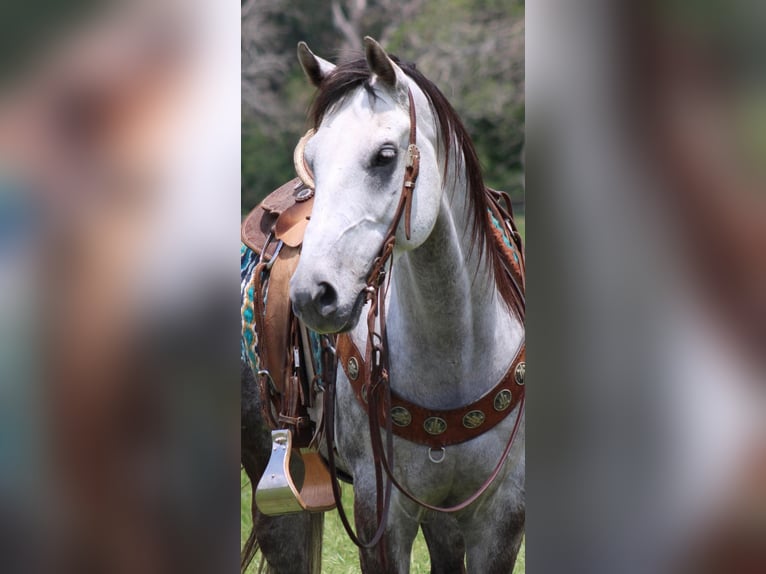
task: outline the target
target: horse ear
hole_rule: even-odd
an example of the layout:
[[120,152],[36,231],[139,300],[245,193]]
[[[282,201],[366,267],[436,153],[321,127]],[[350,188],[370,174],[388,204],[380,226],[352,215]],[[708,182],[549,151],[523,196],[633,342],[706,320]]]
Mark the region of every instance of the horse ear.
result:
[[404,80],[404,74],[399,67],[391,59],[377,41],[367,35],[364,39],[365,56],[369,69],[378,79],[389,87],[395,89],[405,85]]
[[302,41],[298,43],[297,52],[300,63],[305,73],[309,80],[315,87],[319,87],[323,79],[335,69],[335,65],[326,60],[317,56],[311,51],[306,43]]

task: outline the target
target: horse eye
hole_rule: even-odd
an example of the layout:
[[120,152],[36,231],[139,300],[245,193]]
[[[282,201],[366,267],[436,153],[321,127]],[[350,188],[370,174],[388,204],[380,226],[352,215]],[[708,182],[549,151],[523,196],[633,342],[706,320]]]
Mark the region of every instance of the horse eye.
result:
[[376,154],[373,158],[372,163],[372,167],[381,167],[385,166],[389,164],[395,159],[397,154],[397,150],[394,146],[390,145],[386,145],[381,148]]

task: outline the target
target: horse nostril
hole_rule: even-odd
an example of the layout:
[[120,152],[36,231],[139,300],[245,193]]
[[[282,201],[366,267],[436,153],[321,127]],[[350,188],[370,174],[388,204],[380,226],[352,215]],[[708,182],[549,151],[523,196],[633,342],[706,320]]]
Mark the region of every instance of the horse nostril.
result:
[[318,303],[323,314],[328,314],[333,312],[336,308],[338,299],[336,290],[328,283],[324,282],[319,284],[319,290],[315,300]]

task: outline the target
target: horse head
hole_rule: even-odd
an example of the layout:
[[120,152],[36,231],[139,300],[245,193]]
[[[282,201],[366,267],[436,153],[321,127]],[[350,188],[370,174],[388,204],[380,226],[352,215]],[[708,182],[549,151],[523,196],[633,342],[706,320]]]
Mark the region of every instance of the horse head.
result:
[[411,205],[409,238],[401,224],[396,230],[397,251],[411,250],[422,244],[430,234],[439,213],[443,185],[437,150],[438,135],[433,114],[426,96],[374,39],[366,37],[364,58],[336,66],[314,55],[303,42],[298,45],[298,56],[307,77],[318,89],[313,110],[315,132],[305,144],[303,162],[314,178],[315,194],[313,210],[304,238],[301,259],[289,285],[294,312],[312,328],[320,332],[341,332],[355,327],[364,304],[367,280],[400,203],[411,135],[410,100],[415,105],[420,167]]

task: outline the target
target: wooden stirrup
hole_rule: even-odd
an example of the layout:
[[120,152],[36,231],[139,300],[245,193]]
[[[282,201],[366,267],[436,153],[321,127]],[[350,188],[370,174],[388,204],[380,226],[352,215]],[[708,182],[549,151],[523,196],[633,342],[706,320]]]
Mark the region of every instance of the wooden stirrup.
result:
[[261,479],[258,484],[255,495],[258,508],[265,515],[278,515],[303,511],[320,512],[331,510],[336,506],[331,487],[331,478],[323,460],[317,451],[306,449],[292,449],[292,432],[288,429],[272,430],[272,452],[269,462]]

